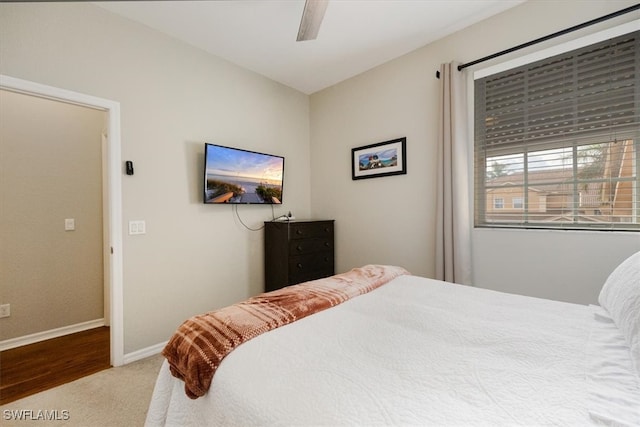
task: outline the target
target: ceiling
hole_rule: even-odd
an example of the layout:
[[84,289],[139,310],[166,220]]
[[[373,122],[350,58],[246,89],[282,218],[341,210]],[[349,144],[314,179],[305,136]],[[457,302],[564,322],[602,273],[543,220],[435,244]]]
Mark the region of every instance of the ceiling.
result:
[[219,0],[215,1],[123,1],[95,2],[101,7],[160,31],[229,61],[307,94],[313,93],[368,70],[470,25],[522,3],[525,0],[330,0],[316,40],[295,42],[304,6],[305,0]]

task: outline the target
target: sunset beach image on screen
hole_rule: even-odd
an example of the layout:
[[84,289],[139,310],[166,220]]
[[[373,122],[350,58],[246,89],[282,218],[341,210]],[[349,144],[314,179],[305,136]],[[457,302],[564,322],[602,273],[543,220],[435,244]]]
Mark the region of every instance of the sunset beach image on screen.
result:
[[204,191],[204,203],[211,204],[227,203],[248,204],[282,204],[284,157],[212,144],[205,144]]

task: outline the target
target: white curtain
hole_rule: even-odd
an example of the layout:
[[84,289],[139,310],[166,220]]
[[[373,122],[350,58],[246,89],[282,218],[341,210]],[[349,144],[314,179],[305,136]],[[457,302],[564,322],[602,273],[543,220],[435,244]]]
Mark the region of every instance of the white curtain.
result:
[[441,64],[440,73],[440,104],[438,146],[437,203],[436,279],[463,284],[471,284],[471,221],[469,195],[469,177],[474,169],[469,162],[469,148],[470,142],[467,136],[467,115],[465,73],[458,71],[456,63]]

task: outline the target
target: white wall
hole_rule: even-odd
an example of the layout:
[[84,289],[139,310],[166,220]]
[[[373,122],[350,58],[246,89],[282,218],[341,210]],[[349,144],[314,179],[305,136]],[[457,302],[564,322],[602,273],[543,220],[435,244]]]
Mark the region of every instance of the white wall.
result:
[[[123,221],[146,220],[147,235],[123,237],[124,263],[124,352],[130,353],[167,340],[179,324],[189,316],[230,304],[263,290],[263,233],[247,231],[235,217],[230,206],[206,206],[201,203],[203,154],[203,144],[207,141],[285,156],[284,205],[275,209],[276,216],[291,210],[299,218],[310,216],[309,135],[309,103],[308,96],[128,20],[88,3],[2,3],[0,9],[0,73],[119,102],[121,107],[122,159],[134,161],[135,175],[122,177]],[[242,221],[255,229],[272,217],[269,206],[239,206]]]
[[474,285],[501,291],[584,304],[596,304],[599,292],[610,272],[628,256],[640,250],[640,235],[636,233],[615,233],[611,232],[538,230],[502,230],[476,229],[473,234],[474,270]]
[[[630,6],[635,1],[530,1],[376,68],[311,96],[312,212],[336,219],[337,269],[341,271],[370,262],[378,262],[402,265],[413,273],[433,277],[435,273],[435,172],[438,102],[438,82],[434,75],[440,64],[451,61],[466,62],[488,55]],[[535,231],[475,230],[473,234],[473,250],[474,284],[480,286],[512,292],[580,303],[593,303],[604,279],[616,263],[640,248],[640,235],[636,233],[571,233]],[[407,136],[408,175],[353,181],[350,175],[350,148],[400,137]],[[640,17],[640,12],[635,12],[543,44],[482,64],[482,68],[521,55]]]
[[[437,116],[437,104],[426,96],[430,86],[437,84],[433,74],[425,75],[425,63],[418,55],[409,55],[358,77],[313,95],[311,115],[312,129],[312,210],[316,216],[335,219],[336,270],[341,271],[371,263],[401,265],[415,274],[431,276],[433,271],[434,242],[430,237],[435,219],[434,203],[435,199],[435,143],[430,137],[433,131],[426,118]],[[406,158],[407,174],[352,181],[351,148],[407,136]]]

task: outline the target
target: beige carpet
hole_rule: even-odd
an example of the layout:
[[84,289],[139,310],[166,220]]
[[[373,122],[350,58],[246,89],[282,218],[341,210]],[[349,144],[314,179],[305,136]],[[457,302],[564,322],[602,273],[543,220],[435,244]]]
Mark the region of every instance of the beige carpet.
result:
[[[101,426],[143,426],[156,378],[163,360],[161,354],[120,367],[108,369],[61,386],[0,406],[0,425],[5,426]],[[54,421],[46,421],[35,419],[39,416],[53,417]],[[15,420],[15,416],[22,416],[23,420]],[[24,420],[24,417],[35,418],[31,420]]]

